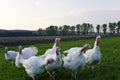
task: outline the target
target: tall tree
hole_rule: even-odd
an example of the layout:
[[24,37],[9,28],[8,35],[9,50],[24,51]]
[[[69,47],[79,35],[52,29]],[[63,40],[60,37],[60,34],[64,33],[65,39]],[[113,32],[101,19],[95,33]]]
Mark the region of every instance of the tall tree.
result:
[[63,27],[61,25],[58,29],[58,33],[61,37],[63,34]]
[[54,26],[55,34],[58,35],[59,34],[58,31],[58,26]]
[[63,35],[69,35],[70,31],[70,26],[68,25],[63,25]]
[[87,34],[88,36],[91,30],[92,25],[93,24],[87,23]]
[[46,29],[47,35],[51,36],[55,36],[59,34],[57,34],[57,28],[58,30],[57,26],[52,26],[54,25],[50,26],[47,28]]
[[92,24],[90,24],[90,26],[89,33],[92,34],[93,34],[94,30],[94,28]]
[[119,35],[120,31],[120,21],[118,21],[117,26],[117,32]]
[[81,27],[82,27],[82,33],[83,35],[87,35],[87,23],[83,23]]
[[113,34],[115,34],[116,25],[117,25],[114,21],[113,26]]
[[100,34],[100,27],[99,23],[96,27],[97,33],[98,34]]
[[90,31],[91,25],[88,23],[83,23],[81,27],[82,27],[82,34],[84,35],[88,35],[89,29]]
[[71,33],[70,31],[71,35],[75,35],[75,26],[71,26],[70,29]]
[[115,22],[113,23],[109,23],[109,29],[111,34],[115,34],[116,23]]
[[77,35],[80,35],[81,30],[80,32],[81,28],[80,30],[81,25],[79,24],[77,24],[76,27]]
[[109,23],[109,29],[111,35],[112,33],[112,23]]
[[107,28],[107,24],[104,24],[102,25],[103,29],[103,33],[106,34]]

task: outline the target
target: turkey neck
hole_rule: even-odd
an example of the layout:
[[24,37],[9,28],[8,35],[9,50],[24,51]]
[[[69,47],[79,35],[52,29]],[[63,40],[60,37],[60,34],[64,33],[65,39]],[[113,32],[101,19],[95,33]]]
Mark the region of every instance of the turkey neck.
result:
[[100,38],[96,38],[95,45],[94,43],[94,48],[93,49],[95,54],[100,54],[100,47],[99,46],[100,42]]
[[5,54],[7,54],[8,50],[6,48],[5,50]]
[[57,49],[56,53],[57,57],[59,55],[59,51]]
[[59,46],[60,40],[58,39],[56,39],[54,44],[53,47],[54,48]]
[[60,46],[59,45],[59,43],[54,43],[53,48]]
[[100,49],[99,45],[94,45],[94,48],[93,49],[95,54],[99,54],[100,50]]
[[98,50],[99,49],[99,45],[97,41],[96,40],[93,48],[94,50]]
[[94,46],[99,46],[100,42],[100,38],[96,38],[96,40],[94,44]]

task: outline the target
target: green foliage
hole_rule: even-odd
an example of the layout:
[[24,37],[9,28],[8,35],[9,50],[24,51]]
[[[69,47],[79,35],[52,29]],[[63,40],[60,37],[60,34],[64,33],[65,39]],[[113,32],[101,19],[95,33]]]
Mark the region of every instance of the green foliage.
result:
[[120,21],[118,21],[117,26],[117,32],[119,35],[120,31]]
[[109,27],[110,31],[111,34],[115,34],[116,23],[109,23]]
[[71,31],[70,35],[75,35],[75,26],[71,26],[70,29],[70,33]]
[[89,34],[93,32],[93,25],[88,23],[83,23],[80,27],[82,34],[83,35],[91,35]]
[[55,36],[58,35],[58,27],[56,26],[51,26],[47,28],[46,27],[46,31],[47,35],[51,36]]
[[81,30],[80,32],[81,28],[80,30],[81,25],[79,24],[77,24],[76,27],[77,35],[80,35]]
[[106,34],[107,28],[107,24],[104,24],[102,25],[103,29],[103,33]]
[[97,25],[96,28],[98,35],[100,32],[100,25]]
[[[102,55],[102,59],[100,64],[96,66],[95,71],[96,72],[91,72],[93,71],[89,68],[85,67],[85,69],[83,71],[79,69],[77,77],[78,75],[78,80],[119,80],[120,78],[120,43],[120,37],[115,37],[111,38],[102,38],[101,41],[100,47]],[[0,80],[32,80],[26,73],[24,69],[25,68],[17,68],[8,61],[5,60],[4,55],[4,49],[2,48],[0,48]],[[90,39],[92,40],[81,40],[77,41],[63,42],[61,40],[60,49],[61,47],[61,52],[72,47],[80,47],[87,43],[91,45],[93,47],[95,39]],[[58,71],[56,73],[56,80],[74,80],[69,70],[62,68]],[[33,46],[36,46],[39,50],[39,51],[38,55],[43,54],[47,49],[52,47],[53,45],[53,43],[49,43],[51,44],[37,44]],[[50,80],[50,79],[49,75],[45,72],[42,74],[40,74],[36,76],[36,80]],[[18,47],[16,46],[14,47],[9,47],[13,50],[18,50]],[[26,47],[25,45],[24,47]]]

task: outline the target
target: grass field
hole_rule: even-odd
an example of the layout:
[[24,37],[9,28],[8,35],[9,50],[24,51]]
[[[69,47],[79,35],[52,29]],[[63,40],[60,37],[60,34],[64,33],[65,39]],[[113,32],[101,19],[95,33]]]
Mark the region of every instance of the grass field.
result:
[[[101,64],[96,67],[94,72],[90,71],[92,70],[85,67],[84,71],[79,70],[78,72],[77,79],[80,80],[120,80],[120,37],[114,37],[112,38],[103,38],[102,37],[100,46],[101,50],[102,56]],[[5,60],[4,55],[4,49],[2,48],[0,48],[0,80],[32,80],[26,73],[24,70],[24,68],[18,68],[14,65],[13,65],[9,62]],[[78,46],[82,46],[86,43],[89,43],[93,48],[93,46],[95,39],[90,39],[92,40],[82,40],[78,41],[64,42],[61,41],[60,47],[61,49],[61,54],[62,52],[62,51],[68,49],[72,47]],[[61,70],[56,72],[56,80],[74,80],[69,70],[62,68],[61,69]],[[51,44],[37,44],[33,46],[36,46],[39,50],[39,51],[38,55],[43,54],[47,49],[52,47],[53,45],[53,43],[49,43]],[[40,74],[36,76],[36,80],[50,80],[50,79],[49,75],[45,72],[42,74]],[[10,49],[14,50],[18,50],[18,47],[16,46],[14,47],[10,47]],[[28,45],[24,46],[25,47]]]

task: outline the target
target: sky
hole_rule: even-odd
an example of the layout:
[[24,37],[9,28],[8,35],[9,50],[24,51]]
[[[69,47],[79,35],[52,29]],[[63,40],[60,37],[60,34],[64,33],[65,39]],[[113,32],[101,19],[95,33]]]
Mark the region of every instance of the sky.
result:
[[17,29],[34,30],[38,30],[38,28],[40,28],[45,29],[45,28],[50,26],[51,25],[61,26],[64,25],[69,25],[73,26],[77,24],[88,23],[90,23],[94,25],[107,23],[108,24],[110,22],[116,22],[120,21],[120,0],[0,0],[0,29],[8,29],[6,30]]

